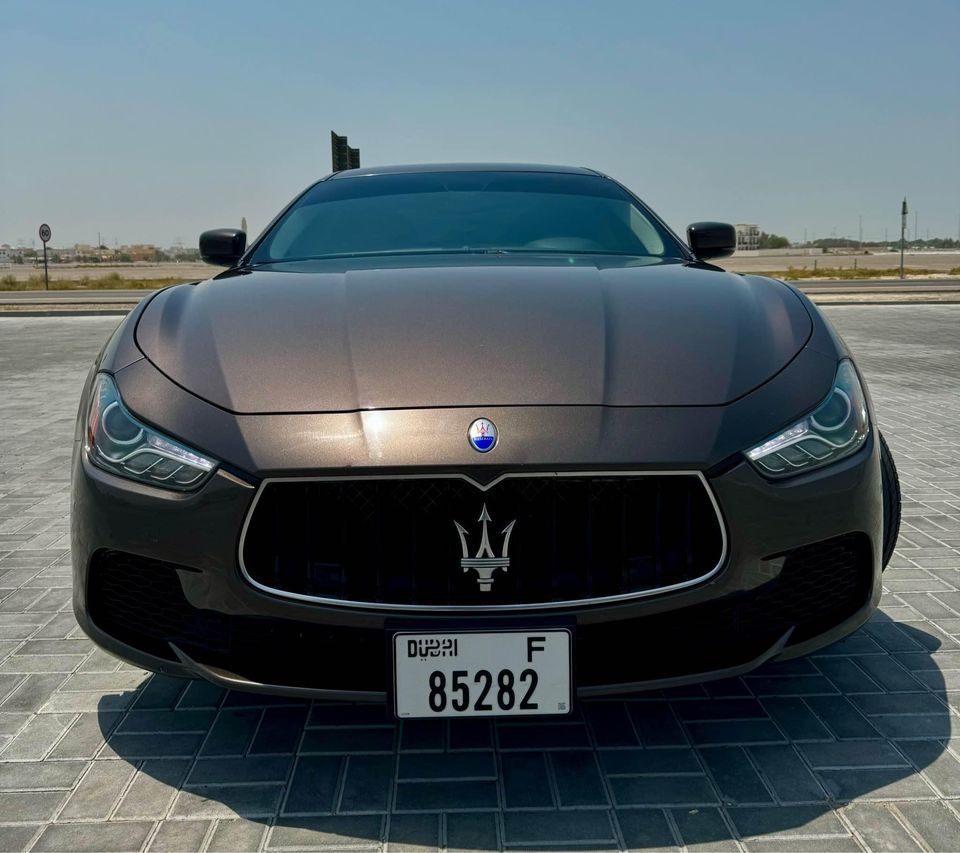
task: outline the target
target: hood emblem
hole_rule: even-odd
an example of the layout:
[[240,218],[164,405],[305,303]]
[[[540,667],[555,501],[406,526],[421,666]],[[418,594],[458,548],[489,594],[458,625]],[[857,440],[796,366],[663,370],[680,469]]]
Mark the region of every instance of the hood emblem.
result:
[[501,556],[497,557],[490,544],[488,525],[492,520],[484,503],[478,522],[482,522],[482,532],[480,545],[475,557],[470,558],[467,537],[467,530],[459,523],[454,521],[461,542],[462,550],[461,568],[465,572],[472,570],[477,571],[480,592],[490,592],[493,582],[493,573],[497,568],[507,572],[510,563],[508,553],[509,542],[516,520],[510,522],[501,532],[503,539],[503,546]]
[[479,452],[484,453],[488,452],[494,448],[498,439],[498,430],[492,421],[484,418],[480,418],[471,422],[468,432],[468,439],[472,447]]

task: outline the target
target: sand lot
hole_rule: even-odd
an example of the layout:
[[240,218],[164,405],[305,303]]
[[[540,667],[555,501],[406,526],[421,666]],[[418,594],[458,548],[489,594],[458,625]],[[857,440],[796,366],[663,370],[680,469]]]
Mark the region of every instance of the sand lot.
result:
[[[867,255],[852,254],[791,255],[767,257],[747,257],[742,255],[733,257],[720,262],[721,266],[735,272],[782,271],[792,268],[812,268],[816,259],[818,268],[853,268],[855,263],[859,269],[887,269],[899,266],[899,252],[880,252]],[[927,269],[940,273],[948,273],[951,269],[960,267],[960,252],[938,251],[905,253],[905,267]]]
[[[733,272],[782,271],[791,268],[812,268],[815,259],[819,267],[852,268],[855,261],[858,268],[877,269],[888,269],[899,265],[899,255],[895,253],[878,253],[867,255],[839,254],[756,257],[734,256],[719,263]],[[143,263],[119,265],[49,265],[50,281],[88,277],[91,281],[113,273],[129,279],[166,279],[182,277],[184,281],[208,278],[218,269],[205,263]],[[905,255],[905,266],[929,269],[940,273],[947,273],[952,269],[960,266],[960,252],[918,252]],[[43,272],[42,264],[37,268],[24,264],[0,268],[0,276],[12,275],[18,280],[26,280]]]
[[[204,263],[183,262],[185,263],[144,263],[113,265],[106,264],[86,265],[49,264],[49,280],[74,280],[88,277],[91,281],[115,273],[127,279],[164,279],[182,276],[184,281],[207,278],[218,269]],[[0,267],[0,277],[12,275],[18,280],[27,280],[32,276],[43,275],[43,261],[36,267],[26,264]]]

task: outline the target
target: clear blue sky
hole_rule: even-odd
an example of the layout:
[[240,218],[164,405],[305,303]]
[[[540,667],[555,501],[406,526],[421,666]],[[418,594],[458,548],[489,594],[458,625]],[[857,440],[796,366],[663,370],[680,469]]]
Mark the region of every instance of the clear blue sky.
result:
[[663,2],[599,0],[592,2],[211,2],[51,2],[0,0],[0,243],[34,239],[41,220],[52,224],[55,244],[104,241],[194,244],[200,230],[247,221],[257,232],[290,197],[329,169],[329,130],[347,133],[367,164],[469,160],[553,162],[594,166],[626,182],[679,230],[694,218],[747,221],[794,238],[856,234],[860,214],[867,239],[896,233],[899,199],[907,193],[923,234],[957,236],[960,201],[960,0],[841,2]]

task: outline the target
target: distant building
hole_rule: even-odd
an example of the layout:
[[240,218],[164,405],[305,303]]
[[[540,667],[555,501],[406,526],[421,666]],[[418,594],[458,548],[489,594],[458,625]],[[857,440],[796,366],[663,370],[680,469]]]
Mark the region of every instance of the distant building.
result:
[[125,254],[129,255],[133,261],[152,261],[156,260],[158,250],[157,247],[151,244],[135,244],[131,245],[125,245],[121,247],[121,251]]
[[2,244],[0,247],[0,266],[6,267],[14,262],[14,249],[8,244]]
[[736,232],[736,247],[737,251],[749,251],[759,249],[760,239],[760,229],[758,225],[754,224],[738,224],[735,226]]

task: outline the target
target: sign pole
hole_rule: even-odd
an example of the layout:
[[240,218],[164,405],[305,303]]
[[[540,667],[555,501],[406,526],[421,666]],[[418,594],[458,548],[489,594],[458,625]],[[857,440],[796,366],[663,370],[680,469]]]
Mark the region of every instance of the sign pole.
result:
[[44,222],[39,229],[39,234],[40,238],[43,243],[44,257],[44,270],[45,290],[49,290],[48,266],[47,245],[48,241],[51,239],[52,233],[50,226]]

